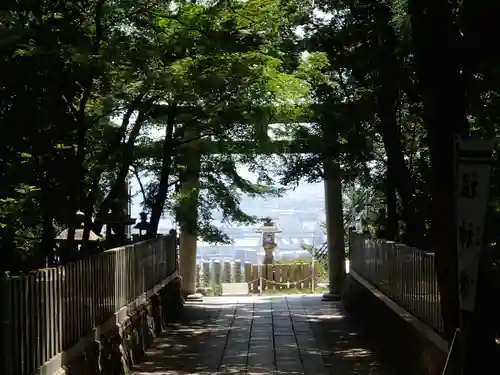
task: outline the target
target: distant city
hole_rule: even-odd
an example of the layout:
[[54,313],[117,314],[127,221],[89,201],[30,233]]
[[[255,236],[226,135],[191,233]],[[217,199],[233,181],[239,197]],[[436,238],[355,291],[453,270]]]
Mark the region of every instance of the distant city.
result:
[[[275,251],[275,260],[285,260],[310,257],[310,253],[304,250],[302,245],[312,245],[319,247],[326,239],[321,226],[325,219],[324,202],[324,191],[322,183],[310,184],[303,182],[294,191],[290,191],[282,197],[270,199],[243,197],[241,203],[242,209],[249,214],[259,217],[271,217],[283,231],[275,236],[278,246]],[[242,227],[235,224],[220,223],[221,216],[214,212],[214,224],[224,230],[233,241],[232,245],[212,245],[202,242],[198,242],[198,260],[238,260],[255,264],[261,262],[263,255],[260,244],[260,234],[255,231],[258,226],[252,227]],[[160,223],[159,231],[165,233],[175,226],[172,218],[164,217]],[[140,198],[134,198],[132,202],[132,216],[137,218],[140,211]],[[138,188],[132,182],[132,190],[134,191]]]

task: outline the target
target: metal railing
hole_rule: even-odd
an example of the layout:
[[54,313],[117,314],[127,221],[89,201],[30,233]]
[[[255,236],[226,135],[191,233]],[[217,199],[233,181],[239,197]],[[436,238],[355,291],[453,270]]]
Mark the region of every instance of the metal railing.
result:
[[378,289],[397,304],[439,333],[444,329],[441,315],[439,290],[434,265],[434,254],[391,241],[371,239],[366,235],[350,232],[350,268]]
[[2,286],[7,299],[2,307],[5,319],[3,339],[7,347],[7,353],[1,353],[8,357],[8,367],[6,371],[8,375],[27,375],[31,374],[52,358],[75,344],[81,338],[106,321],[122,308],[173,274],[177,268],[177,253],[174,240],[169,236],[163,236],[159,238],[109,250],[72,263],[56,267],[37,270],[22,276],[4,276]]

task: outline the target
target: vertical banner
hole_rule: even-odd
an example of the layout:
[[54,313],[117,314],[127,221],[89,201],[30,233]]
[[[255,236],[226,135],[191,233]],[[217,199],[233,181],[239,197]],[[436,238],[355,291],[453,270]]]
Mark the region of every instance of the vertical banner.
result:
[[457,160],[456,207],[458,279],[460,308],[464,310],[473,311],[475,306],[480,257],[482,252],[485,217],[489,197],[492,155],[494,141],[487,141],[479,139],[457,139],[457,145],[458,151]]

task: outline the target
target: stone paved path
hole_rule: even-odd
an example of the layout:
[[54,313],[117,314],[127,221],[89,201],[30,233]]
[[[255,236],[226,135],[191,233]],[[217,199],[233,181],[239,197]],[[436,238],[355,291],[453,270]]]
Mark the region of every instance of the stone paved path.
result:
[[148,350],[142,363],[137,366],[133,374],[137,375],[198,374],[301,374],[322,375],[326,374],[345,375],[393,375],[376,360],[364,341],[341,312],[340,303],[321,301],[321,295],[308,296],[244,297],[207,297],[200,303],[189,303],[185,305],[181,318],[158,337],[154,346]]

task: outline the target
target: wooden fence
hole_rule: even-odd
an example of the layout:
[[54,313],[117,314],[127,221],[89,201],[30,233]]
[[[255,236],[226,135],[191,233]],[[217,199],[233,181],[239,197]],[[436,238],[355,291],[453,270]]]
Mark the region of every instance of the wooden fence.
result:
[[434,254],[391,241],[369,238],[365,235],[352,232],[350,236],[350,254],[352,270],[381,291],[396,303],[439,333],[443,332],[443,323],[441,314],[439,289],[434,264]]
[[7,298],[3,303],[4,325],[3,340],[6,352],[1,354],[7,358],[7,367],[2,373],[6,375],[30,375],[52,358],[71,347],[95,328],[114,316],[119,310],[173,274],[177,268],[177,258],[175,242],[172,237],[164,236],[156,239],[109,250],[82,260],[58,267],[42,269],[20,276],[5,275],[1,285]]
[[204,261],[197,265],[196,279],[197,285],[200,289],[209,288],[215,289],[223,283],[248,283],[248,293],[259,293],[261,277],[263,289],[268,290],[282,290],[284,291],[292,289],[303,290],[311,290],[313,281],[315,288],[321,280],[318,266],[313,276],[311,263],[282,264],[270,265],[253,265],[248,262],[242,263],[238,261],[231,262],[227,261],[222,262],[218,261]]

